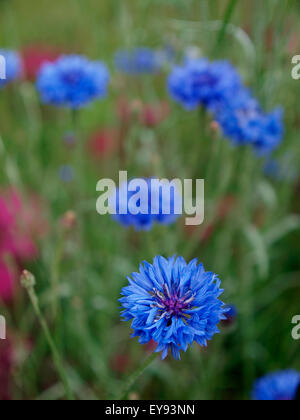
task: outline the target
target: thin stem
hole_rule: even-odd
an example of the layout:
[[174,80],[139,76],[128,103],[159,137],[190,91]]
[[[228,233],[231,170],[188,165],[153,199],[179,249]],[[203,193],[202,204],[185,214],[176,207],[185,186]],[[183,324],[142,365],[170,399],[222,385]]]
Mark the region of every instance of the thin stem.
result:
[[126,381],[122,390],[119,398],[116,399],[120,400],[124,400],[128,394],[130,390],[136,382],[144,372],[152,363],[157,357],[157,353],[151,353],[151,354],[145,361],[140,368],[131,375]]
[[60,272],[60,266],[64,248],[64,239],[65,238],[61,237],[55,251],[52,268],[51,271],[51,282],[53,298],[52,309],[52,314],[54,319],[56,319],[58,312],[58,291]]
[[59,376],[60,376],[65,389],[66,396],[68,400],[75,400],[74,396],[69,385],[66,373],[61,360],[59,353],[53,340],[50,331],[46,322],[41,312],[39,304],[38,298],[35,292],[34,287],[26,287],[30,299],[37,317],[38,317],[39,321],[44,333],[52,354],[54,363],[57,369]]
[[228,5],[226,9],[223,21],[223,24],[221,29],[219,33],[215,49],[217,53],[223,42],[227,28],[228,25],[231,19],[234,12],[236,6],[238,2],[238,0],[229,0]]

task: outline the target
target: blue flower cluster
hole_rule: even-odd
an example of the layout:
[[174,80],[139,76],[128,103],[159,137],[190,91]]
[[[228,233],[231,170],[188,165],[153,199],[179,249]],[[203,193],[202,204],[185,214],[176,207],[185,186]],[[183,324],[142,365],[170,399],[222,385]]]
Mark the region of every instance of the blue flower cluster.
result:
[[225,61],[219,61],[211,62],[206,59],[190,59],[185,61],[184,65],[175,67],[168,78],[168,89],[171,97],[182,105],[188,110],[192,110],[202,105],[210,111],[225,135],[231,139],[234,144],[239,145],[251,144],[258,155],[265,155],[270,153],[280,145],[284,134],[283,119],[283,111],[279,108],[270,113],[265,113],[257,101],[243,84],[242,80],[237,71],[231,64]]
[[38,90],[44,103],[59,106],[65,106],[73,109],[77,109],[86,105],[92,101],[106,96],[108,85],[110,78],[107,67],[101,62],[96,62],[90,61],[84,57],[75,55],[63,56],[54,63],[48,63],[43,66],[38,76],[37,85]]
[[243,89],[235,93],[231,100],[218,106],[214,115],[216,120],[220,126],[225,136],[229,137],[235,145],[251,144],[258,155],[262,156],[267,155],[274,151],[281,143],[284,135],[283,118],[283,113],[282,109],[277,109],[270,113],[264,113],[259,104],[251,95],[248,90]]
[[0,56],[4,57],[5,73],[5,79],[0,79],[0,88],[13,81],[21,77],[23,72],[23,67],[22,60],[20,56],[17,52],[9,50],[0,50]]
[[132,325],[134,332],[132,337],[139,337],[140,344],[146,344],[153,339],[157,344],[156,352],[162,352],[162,359],[166,358],[170,349],[175,359],[180,359],[180,351],[185,351],[195,342],[202,346],[207,346],[207,341],[220,331],[217,326],[221,320],[225,319],[223,303],[218,299],[223,292],[220,286],[220,281],[214,273],[205,272],[203,265],[198,263],[196,259],[187,264],[183,257],[165,259],[161,256],[157,256],[151,265],[147,262],[141,264],[139,273],[133,273],[129,279],[129,286],[123,288],[120,301],[124,310],[122,314],[125,321],[133,320]]
[[270,374],[260,379],[255,383],[253,393],[253,398],[256,400],[268,401],[281,400],[294,400],[296,397],[297,391],[300,384],[300,373],[296,371],[292,370],[287,370],[285,371],[281,371]]
[[[153,226],[156,223],[167,225],[174,223],[180,215],[175,209],[182,208],[182,198],[178,191],[173,187],[169,190],[160,187],[158,191],[154,191],[152,183],[153,178],[145,179],[146,185],[145,191],[138,188],[133,191],[129,190],[129,183],[124,183],[113,195],[110,199],[110,203],[115,201],[117,214],[113,216],[114,219],[125,227],[133,226],[137,231],[144,230],[149,231]],[[135,199],[136,193],[142,196],[139,198],[137,202]],[[140,210],[137,215],[134,207],[138,207]]]
[[117,52],[115,56],[115,64],[118,70],[121,72],[132,75],[145,74],[150,74],[158,72],[160,68],[161,64],[161,56],[156,51],[146,47],[139,47],[132,51],[122,50]]

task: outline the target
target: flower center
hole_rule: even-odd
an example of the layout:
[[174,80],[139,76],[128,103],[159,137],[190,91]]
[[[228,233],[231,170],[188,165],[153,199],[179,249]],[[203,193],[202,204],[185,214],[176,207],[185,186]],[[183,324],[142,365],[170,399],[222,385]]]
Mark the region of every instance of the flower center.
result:
[[191,290],[189,290],[181,296],[179,296],[179,292],[170,291],[166,283],[163,287],[163,292],[153,288],[153,294],[154,302],[152,306],[159,308],[159,312],[156,318],[156,322],[163,318],[165,318],[170,321],[169,326],[171,323],[171,318],[175,316],[176,318],[180,317],[186,320],[190,317],[184,313],[184,311],[192,308],[192,303],[195,297]]

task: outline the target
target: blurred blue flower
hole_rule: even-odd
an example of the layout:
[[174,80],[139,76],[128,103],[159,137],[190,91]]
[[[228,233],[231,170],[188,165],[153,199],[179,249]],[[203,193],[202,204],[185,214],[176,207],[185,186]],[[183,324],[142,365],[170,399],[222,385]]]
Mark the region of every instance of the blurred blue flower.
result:
[[0,56],[4,57],[5,65],[5,74],[6,78],[4,79],[0,79],[0,88],[13,81],[21,77],[23,72],[23,67],[22,60],[20,56],[17,52],[4,49],[6,50],[0,50]]
[[[113,215],[113,219],[126,227],[132,226],[138,231],[143,230],[150,231],[155,223],[167,225],[174,223],[180,215],[176,210],[177,208],[182,207],[182,197],[174,187],[169,190],[161,188],[156,189],[152,182],[153,178],[149,179],[145,179],[145,190],[141,191],[142,198],[136,203],[130,200],[141,190],[138,187],[132,191],[128,191],[130,182],[122,185],[110,199],[110,205],[116,200],[116,208],[117,214]],[[141,209],[137,215],[133,206],[137,206]],[[120,209],[125,209],[125,212]],[[146,211],[142,210],[146,208]]]
[[53,63],[48,63],[43,66],[38,76],[37,83],[37,88],[44,103],[59,106],[65,106],[73,109],[77,109],[85,106],[94,100],[102,98],[107,95],[107,90],[110,77],[107,67],[101,62],[97,61],[90,61],[83,56],[71,55],[62,57]]
[[253,393],[253,398],[256,400],[268,401],[281,400],[294,400],[296,397],[297,390],[300,385],[300,373],[296,371],[292,370],[287,370],[285,371],[281,371],[270,374],[260,379],[255,383]]
[[241,78],[236,70],[229,62],[223,61],[210,62],[208,59],[189,59],[181,66],[176,66],[169,76],[167,84],[169,93],[173,99],[183,105],[185,109],[192,110],[202,105],[208,108],[216,107],[216,103],[222,102],[225,96],[232,95],[235,90],[239,88],[242,84]]
[[299,173],[294,157],[294,156],[289,153],[287,153],[280,159],[273,158],[269,158],[265,163],[263,170],[265,175],[270,178],[276,181],[282,181],[293,182],[297,180]]
[[277,109],[270,113],[263,112],[257,100],[253,98],[249,90],[243,88],[236,91],[235,95],[214,107],[214,116],[221,128],[224,135],[230,139],[234,144],[239,145],[251,144],[254,148],[256,154],[261,156],[269,154],[277,148],[281,143],[284,135],[283,114],[282,109]]
[[162,352],[162,359],[166,358],[170,349],[175,359],[180,359],[180,351],[185,351],[195,342],[202,346],[207,346],[207,341],[212,339],[215,334],[219,333],[218,324],[224,317],[223,303],[217,298],[224,292],[220,287],[221,283],[217,276],[210,272],[205,272],[203,265],[198,263],[196,259],[187,264],[183,257],[165,259],[161,256],[156,256],[152,264],[145,262],[141,264],[139,273],[133,273],[128,280],[130,285],[122,289],[122,297],[120,301],[124,310],[122,314],[124,321],[133,320],[131,327],[134,331],[132,337],[139,337],[140,344],[145,344],[153,340],[158,343],[156,352]]
[[118,70],[121,72],[132,75],[143,74],[149,74],[158,72],[160,68],[161,64],[161,57],[156,51],[149,48],[144,47],[140,47],[130,51],[122,50],[117,52],[115,56],[115,64]]
[[73,167],[70,165],[62,165],[59,169],[59,176],[62,181],[66,183],[72,182],[75,176]]

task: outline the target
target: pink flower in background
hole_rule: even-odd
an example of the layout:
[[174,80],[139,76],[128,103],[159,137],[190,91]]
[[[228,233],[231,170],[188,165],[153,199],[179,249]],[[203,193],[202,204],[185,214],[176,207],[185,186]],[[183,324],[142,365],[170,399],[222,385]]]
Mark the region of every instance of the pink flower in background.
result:
[[14,273],[5,262],[0,260],[0,296],[1,300],[5,302],[9,302],[14,294],[15,286],[15,282]]
[[13,298],[15,290],[14,284],[16,276],[22,268],[22,263],[34,260],[38,255],[37,241],[47,233],[48,227],[47,223],[44,218],[44,206],[40,198],[32,194],[29,199],[25,200],[17,190],[10,189],[0,192],[0,298],[5,302],[9,301]]
[[168,103],[166,102],[161,102],[153,105],[151,104],[145,104],[142,109],[140,113],[140,122],[144,125],[149,128],[151,128],[155,127],[161,123],[169,116],[170,112],[170,108]]
[[53,62],[57,60],[61,54],[56,50],[52,47],[39,45],[33,45],[24,48],[21,54],[23,59],[24,67],[24,71],[26,79],[31,80],[35,80],[35,79],[43,64],[47,62]]
[[108,128],[109,129],[104,129],[96,132],[91,135],[88,144],[88,149],[92,157],[98,160],[102,160],[108,156],[112,155],[116,148],[117,138],[117,134],[115,130]]
[[116,107],[116,111],[119,118],[123,123],[128,123],[132,120],[133,116],[133,110],[132,103],[128,98],[124,97],[120,97],[117,101]]

